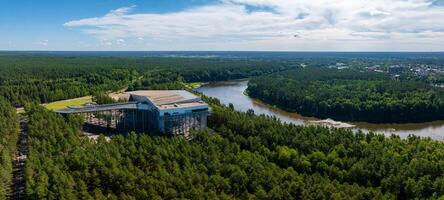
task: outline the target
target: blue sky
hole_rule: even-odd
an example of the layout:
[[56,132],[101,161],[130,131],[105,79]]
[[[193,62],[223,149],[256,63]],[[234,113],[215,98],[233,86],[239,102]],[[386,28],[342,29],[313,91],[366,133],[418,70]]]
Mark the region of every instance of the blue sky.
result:
[[[214,3],[214,1],[208,0],[178,0],[170,1],[148,0],[72,0],[72,1],[58,0],[0,0],[0,49],[5,50],[23,50],[44,49],[89,50],[83,46],[83,43],[90,43],[93,45],[97,43],[96,39],[63,26],[64,23],[71,20],[92,17],[105,14],[114,9],[127,6],[138,5],[134,10],[139,12],[162,13],[178,11],[190,7]],[[45,47],[44,43],[48,43]]]
[[49,0],[0,0],[0,50],[254,50],[273,51],[277,50],[288,51],[444,51],[444,0],[416,0],[412,1],[394,0],[309,0],[305,1],[285,0],[170,0],[166,1],[154,0],[77,0],[73,1]]

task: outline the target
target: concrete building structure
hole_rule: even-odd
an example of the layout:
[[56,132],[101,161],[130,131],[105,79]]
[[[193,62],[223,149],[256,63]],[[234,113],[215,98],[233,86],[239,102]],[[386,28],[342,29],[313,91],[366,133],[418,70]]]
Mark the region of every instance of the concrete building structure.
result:
[[85,122],[117,129],[126,132],[134,131],[138,132],[163,133],[177,135],[186,135],[193,129],[204,128],[207,124],[207,118],[209,111],[208,105],[197,96],[187,91],[181,90],[141,90],[123,93],[123,96],[127,96],[128,102],[102,105],[90,106],[79,108],[69,108],[55,111],[61,114],[65,114],[85,113]]

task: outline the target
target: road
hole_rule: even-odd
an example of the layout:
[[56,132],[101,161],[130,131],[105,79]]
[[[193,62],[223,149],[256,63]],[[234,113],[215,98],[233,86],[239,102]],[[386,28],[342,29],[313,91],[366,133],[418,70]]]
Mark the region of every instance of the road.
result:
[[20,132],[17,151],[16,156],[13,161],[13,179],[12,192],[10,196],[10,199],[25,199],[24,193],[25,189],[25,178],[24,180],[25,163],[27,158],[28,148],[27,144],[28,138],[28,128],[27,130],[28,121],[26,118],[21,115],[19,115],[20,127]]

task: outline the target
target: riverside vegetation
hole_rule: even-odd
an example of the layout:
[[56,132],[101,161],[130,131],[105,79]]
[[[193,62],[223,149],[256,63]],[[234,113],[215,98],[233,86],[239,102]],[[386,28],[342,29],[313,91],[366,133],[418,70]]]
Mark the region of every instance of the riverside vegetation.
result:
[[248,92],[250,96],[291,111],[295,111],[305,115],[345,121],[361,121],[377,123],[394,123],[421,122],[444,119],[444,90],[423,82],[412,80],[396,80],[385,74],[374,72],[365,72],[354,70],[341,70],[321,68],[306,68],[252,78],[248,85]]
[[[100,94],[112,90],[119,90],[127,86],[129,90],[144,89],[182,89],[185,83],[266,75],[256,79],[252,83],[264,82],[273,85],[276,77],[292,83],[289,70],[296,69],[303,63],[308,63],[311,59],[215,58],[210,59],[194,58],[160,58],[49,56],[0,56],[0,92],[5,100],[0,99],[2,151],[0,182],[2,187],[10,184],[11,168],[10,163],[17,139],[18,126],[17,117],[12,106],[25,105],[26,116],[29,120],[29,151],[25,169],[26,186],[25,191],[27,199],[250,199],[437,199],[444,195],[444,144],[439,141],[411,136],[404,140],[396,136],[387,137],[372,133],[366,134],[349,130],[312,126],[299,126],[281,123],[277,118],[255,115],[253,111],[243,113],[221,105],[217,99],[202,97],[212,106],[213,112],[209,119],[209,129],[195,131],[191,140],[179,137],[150,136],[142,133],[132,133],[127,136],[115,135],[108,141],[101,137],[95,142],[81,135],[82,118],[78,116],[63,117],[38,105],[45,102],[93,94],[96,101],[109,101]],[[387,79],[378,75],[363,75],[360,79],[344,80],[346,87],[355,88],[349,83],[358,83],[363,78],[362,88]],[[313,65],[324,65],[329,59],[312,59]],[[411,84],[413,89],[428,87],[416,82]],[[351,59],[350,64],[363,59]],[[422,95],[422,89],[414,90]],[[368,62],[377,62],[371,58]],[[435,98],[440,99],[439,92]]]
[[39,106],[32,106],[26,109],[30,119],[29,158],[26,167],[26,193],[30,199],[172,199],[176,198],[199,199],[247,199],[252,198],[267,199],[375,199],[437,198],[444,194],[444,146],[441,142],[415,137],[404,139],[394,136],[388,138],[381,135],[357,133],[344,129],[334,129],[312,126],[305,127],[282,123],[273,118],[262,116],[255,116],[252,112],[242,113],[217,105],[217,101],[213,99],[213,112],[208,124],[215,132],[204,130],[194,132],[192,141],[188,141],[180,137],[170,138],[133,133],[127,136],[114,136],[110,142],[101,137],[96,143],[80,135],[81,119],[74,117],[64,118]]

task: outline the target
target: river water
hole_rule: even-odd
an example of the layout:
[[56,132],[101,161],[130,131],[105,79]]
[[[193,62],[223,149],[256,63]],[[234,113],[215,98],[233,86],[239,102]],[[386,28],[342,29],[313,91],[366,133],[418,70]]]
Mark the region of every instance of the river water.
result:
[[430,137],[437,140],[444,140],[444,120],[424,123],[394,124],[375,124],[363,122],[343,122],[326,119],[321,119],[303,116],[297,113],[287,112],[283,110],[264,103],[259,100],[251,98],[245,95],[244,92],[247,88],[248,80],[234,81],[212,82],[195,89],[203,93],[207,96],[218,98],[222,103],[227,105],[231,102],[233,104],[235,109],[239,111],[246,111],[249,109],[253,109],[256,114],[274,115],[282,121],[299,125],[317,124],[337,127],[350,128],[356,130],[360,129],[366,132],[371,131],[387,135],[396,134],[403,138],[404,138],[411,134],[423,137]]

